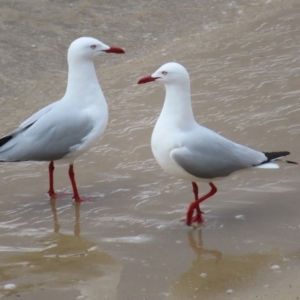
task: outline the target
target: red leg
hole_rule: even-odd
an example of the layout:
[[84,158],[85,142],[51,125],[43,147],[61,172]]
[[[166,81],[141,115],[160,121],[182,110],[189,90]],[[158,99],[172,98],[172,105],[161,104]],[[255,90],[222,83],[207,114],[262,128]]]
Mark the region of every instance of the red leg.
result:
[[[194,195],[195,199],[195,201],[198,201],[199,197],[198,199],[198,187],[197,183],[193,182],[192,181]],[[195,209],[197,210],[196,215],[196,216],[200,216],[201,220],[198,220],[199,223],[203,223],[204,221],[204,219],[202,217],[202,213],[203,213],[200,209],[199,205],[197,205]],[[192,220],[192,222],[196,222],[196,220]]]
[[53,175],[54,171],[54,165],[53,161],[51,161],[48,168],[49,170],[49,189],[48,193],[49,195],[52,199],[56,199],[57,197],[57,195],[54,190],[54,179],[53,181],[54,177]]
[[[211,186],[211,191],[205,195],[191,203],[189,208],[187,212],[186,219],[186,224],[190,226],[192,222],[204,223],[204,220],[202,216],[202,213],[200,209],[200,203],[212,196],[217,192],[217,189],[213,183],[212,182],[208,184]],[[197,191],[197,199],[198,197],[198,188],[196,184],[196,183],[193,182],[193,190],[195,195],[195,199],[196,199],[196,195],[195,191]],[[195,209],[196,211],[196,215],[194,218],[193,215]],[[196,185],[196,189],[195,187]]]
[[194,182],[192,182],[194,195],[195,197],[195,201],[199,200],[198,199],[198,185]]
[[80,202],[84,201],[84,200],[80,198],[77,188],[76,182],[75,180],[75,176],[73,168],[73,164],[70,164],[69,169],[69,175],[71,182],[73,190],[73,198],[75,201],[76,202]]

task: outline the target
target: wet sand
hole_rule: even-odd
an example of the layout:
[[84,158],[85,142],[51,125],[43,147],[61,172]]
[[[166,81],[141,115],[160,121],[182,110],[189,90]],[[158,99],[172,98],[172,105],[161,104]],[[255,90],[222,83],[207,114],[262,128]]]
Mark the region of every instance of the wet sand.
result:
[[[216,183],[219,193],[204,203],[206,224],[195,228],[187,227],[182,221],[189,203],[193,198],[190,183],[171,177],[160,169],[153,158],[150,147],[151,132],[163,104],[164,90],[159,84],[135,85],[140,77],[152,73],[162,64],[169,61],[177,61],[185,65],[191,74],[194,112],[198,122],[235,141],[263,151],[288,150],[293,154],[288,159],[300,162],[298,137],[300,133],[299,115],[300,25],[299,4],[295,1],[217,1],[213,6],[208,2],[191,1],[182,5],[181,1],[167,2],[104,1],[100,4],[92,1],[64,2],[55,3],[30,0],[25,3],[21,1],[1,1],[0,28],[2,32],[0,40],[1,134],[8,133],[33,112],[63,95],[67,76],[66,50],[72,40],[83,35],[96,37],[108,44],[120,46],[126,50],[125,56],[104,55],[97,60],[97,73],[110,109],[110,118],[105,136],[94,148],[74,162],[80,193],[95,198],[93,202],[73,206],[66,164],[57,164],[55,178],[56,188],[66,196],[50,202],[46,193],[48,183],[46,163],[7,163],[1,165],[0,176],[0,279],[0,297],[4,299],[90,299],[132,300],[183,299],[300,299],[299,269],[300,265],[299,238],[299,166],[282,164],[279,170],[254,170],[239,173]],[[12,291],[3,287],[10,283],[17,285]],[[201,192],[205,193],[209,187],[200,183]]]

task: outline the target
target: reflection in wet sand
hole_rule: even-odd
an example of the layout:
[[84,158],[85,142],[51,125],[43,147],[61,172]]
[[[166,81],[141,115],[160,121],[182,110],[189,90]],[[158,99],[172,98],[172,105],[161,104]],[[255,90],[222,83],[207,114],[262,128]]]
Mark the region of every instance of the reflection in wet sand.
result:
[[[241,299],[233,296],[237,291],[242,291],[247,286],[252,286],[256,278],[266,273],[270,268],[277,272],[281,273],[280,267],[275,263],[282,262],[283,257],[281,253],[277,251],[272,251],[269,253],[253,253],[245,255],[222,255],[221,251],[208,249],[204,247],[202,236],[202,229],[187,232],[188,236],[189,245],[197,257],[192,260],[190,269],[181,274],[176,281],[172,284],[171,291],[171,299],[177,300],[188,299],[203,299],[210,300],[225,299],[226,295],[233,293],[232,299]],[[294,252],[284,259],[289,260],[288,258],[298,254]],[[194,235],[198,235],[197,239]]]
[[[9,256],[0,264],[0,282],[14,282],[17,287],[12,291],[0,290],[3,294],[7,296],[11,294],[22,295],[23,292],[42,292],[43,289],[52,288],[56,290],[74,290],[85,299],[99,299],[99,294],[105,295],[105,299],[115,299],[115,290],[118,283],[122,266],[116,263],[115,259],[109,254],[100,250],[97,244],[80,237],[80,211],[81,203],[74,203],[74,210],[75,217],[74,226],[74,234],[65,234],[60,232],[61,230],[56,207],[56,201],[51,199],[50,203],[53,217],[54,234],[42,238],[38,241],[45,247],[42,249],[25,249],[20,253]],[[14,248],[11,248],[11,252],[14,252]]]

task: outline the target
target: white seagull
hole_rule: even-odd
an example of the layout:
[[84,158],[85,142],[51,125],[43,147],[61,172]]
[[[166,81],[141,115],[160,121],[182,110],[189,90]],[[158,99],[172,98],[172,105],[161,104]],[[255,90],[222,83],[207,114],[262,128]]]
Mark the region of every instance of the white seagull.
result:
[[85,200],[79,196],[74,176],[73,165],[74,161],[78,156],[87,151],[104,132],[108,121],[108,109],[106,101],[98,81],[93,61],[99,54],[106,53],[125,53],[123,49],[116,47],[111,47],[91,37],[81,37],[72,42],[68,50],[68,63],[69,69],[68,76],[68,80],[66,92],[62,99],[51,104],[38,111],[26,120],[15,130],[6,135],[0,139],[0,161],[5,162],[32,161],[50,161],[49,168],[49,189],[48,193],[51,198],[56,198],[53,181],[54,161],[63,159],[69,163],[69,176],[72,184],[73,192],[73,197],[76,202]]
[[[172,62],[163,65],[155,72],[151,75],[141,78],[137,84],[141,84],[154,81],[160,81],[165,85],[166,93],[164,105],[156,124],[152,134],[151,145],[154,156],[161,167],[170,174],[192,182],[195,201],[191,203],[186,216],[186,223],[189,225],[194,222],[203,223],[204,221],[200,207],[201,202],[215,194],[217,189],[211,180],[224,177],[236,171],[244,169],[256,167],[263,168],[278,168],[277,164],[270,162],[291,153],[286,151],[272,152],[267,153],[254,150],[245,146],[233,142],[223,137],[215,132],[200,125],[195,121],[191,105],[190,84],[190,79],[187,71],[182,65]],[[198,187],[195,181],[203,181],[209,183],[212,191],[200,198],[198,196]],[[193,217],[194,211],[196,211],[196,215]]]

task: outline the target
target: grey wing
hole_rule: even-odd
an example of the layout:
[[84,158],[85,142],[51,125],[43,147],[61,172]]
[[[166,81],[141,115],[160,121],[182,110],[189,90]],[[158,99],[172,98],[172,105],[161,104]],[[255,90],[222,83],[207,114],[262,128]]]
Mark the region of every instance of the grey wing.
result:
[[71,152],[70,148],[75,149],[81,145],[86,137],[93,129],[93,124],[89,117],[81,113],[79,114],[73,113],[68,115],[64,109],[56,109],[44,114],[36,121],[26,127],[17,129],[12,135],[1,138],[9,140],[2,144],[0,139],[0,161],[48,161],[61,159]]
[[35,122],[40,118],[51,110],[51,109],[56,106],[58,101],[54,102],[41,109],[28,118],[20,124],[19,128],[24,128]]
[[11,132],[10,132],[4,136],[0,139],[0,146],[2,146],[4,141],[8,138],[15,135],[20,132],[29,127],[34,123],[40,118],[51,110],[55,105],[58,101],[55,102],[50,104],[38,111],[21,123],[19,127]]
[[239,170],[252,167],[258,165],[267,160],[266,156],[263,153],[233,142],[221,136],[214,132],[207,129],[203,135],[199,135],[199,139],[190,139],[182,143],[182,147],[173,149],[170,154],[172,159],[187,172],[196,177],[209,179],[227,176],[232,173]]

